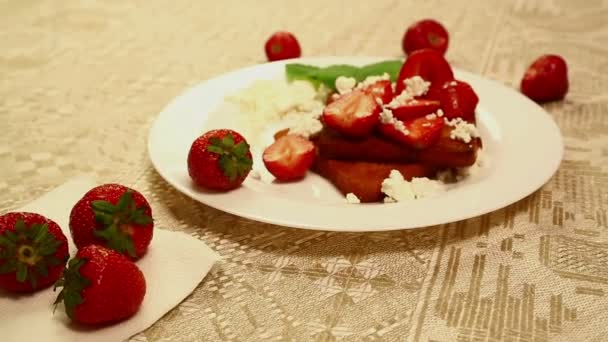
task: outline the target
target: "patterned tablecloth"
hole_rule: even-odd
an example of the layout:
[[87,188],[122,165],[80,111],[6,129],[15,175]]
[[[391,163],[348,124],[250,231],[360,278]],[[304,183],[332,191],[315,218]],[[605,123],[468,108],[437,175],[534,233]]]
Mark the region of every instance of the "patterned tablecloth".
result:
[[[189,298],[132,341],[243,341],[266,340],[320,341],[403,340],[420,341],[599,341],[608,339],[608,147],[608,2],[600,0],[432,1],[233,0],[215,1],[174,0],[98,1],[0,0],[0,211],[5,212],[21,205],[80,173],[94,173],[101,182],[119,182],[138,188],[151,200],[159,226],[185,231],[203,240],[225,258]],[[445,23],[452,37],[447,57],[455,66],[516,86],[529,62],[542,53],[563,54],[570,66],[571,89],[565,101],[544,106],[561,127],[566,143],[565,160],[547,186],[515,204],[485,216],[439,227],[372,234],[349,234],[291,229],[246,220],[210,208],[186,198],[162,180],[149,163],[146,147],[149,126],[165,104],[187,87],[227,71],[264,61],[263,44],[269,33],[281,28],[297,33],[306,56],[337,55],[401,56],[400,38],[408,23],[428,16]]]

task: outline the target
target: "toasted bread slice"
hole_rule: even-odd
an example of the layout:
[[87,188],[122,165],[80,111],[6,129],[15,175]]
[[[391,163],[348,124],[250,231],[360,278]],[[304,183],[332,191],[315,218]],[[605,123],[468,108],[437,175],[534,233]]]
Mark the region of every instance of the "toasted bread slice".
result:
[[384,195],[381,191],[381,187],[383,180],[387,178],[392,170],[399,170],[406,180],[410,180],[414,177],[432,177],[435,173],[437,169],[433,166],[417,164],[388,163],[366,162],[337,160],[318,158],[314,166],[313,170],[331,182],[345,195],[349,193],[353,193],[359,198],[361,202],[377,202],[383,200]]
[[320,156],[327,159],[376,162],[385,163],[421,163],[433,165],[439,167],[465,167],[473,165],[476,160],[478,150],[481,146],[481,139],[475,139],[469,143],[456,140],[450,138],[451,127],[445,126],[439,139],[432,147],[424,149],[418,149],[401,144],[376,135],[372,135],[362,139],[355,139],[347,138],[333,131],[326,128],[318,135],[312,139],[318,149]]

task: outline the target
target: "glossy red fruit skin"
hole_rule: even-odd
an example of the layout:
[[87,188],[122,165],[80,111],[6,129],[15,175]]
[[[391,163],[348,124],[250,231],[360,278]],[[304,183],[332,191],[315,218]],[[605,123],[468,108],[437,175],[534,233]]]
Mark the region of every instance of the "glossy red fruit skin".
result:
[[[132,197],[137,208],[144,208],[144,212],[147,216],[152,217],[152,210],[148,202],[143,195],[136,190],[120,184],[111,183],[98,186],[88,191],[75,205],[72,209],[70,215],[69,227],[75,244],[78,249],[94,244],[103,246],[107,245],[105,241],[94,234],[95,230],[101,228],[100,224],[96,221],[94,212],[91,206],[91,202],[97,200],[103,200],[115,205],[123,194],[127,191],[131,191]],[[136,255],[136,259],[145,255],[152,240],[154,223],[144,225],[132,225],[128,228],[132,239]]]
[[526,71],[522,79],[520,86],[521,92],[531,99],[539,103],[561,100],[565,97],[569,89],[568,70],[566,62],[562,57],[555,55],[543,55],[533,62]]
[[132,316],[139,310],[146,293],[146,281],[142,272],[133,262],[123,255],[112,250],[96,245],[90,245],[78,251],[76,257],[89,260],[80,268],[80,273],[84,278],[89,279],[91,285],[82,290],[81,295],[84,300],[82,304],[77,305],[74,310],[74,320],[83,324],[94,325],[104,324],[121,321]]
[[422,117],[402,122],[410,134],[405,135],[390,124],[380,124],[380,132],[385,136],[393,140],[415,148],[422,149],[426,148],[434,144],[438,140],[444,125],[444,119],[436,117],[432,119],[427,119],[426,117]]
[[280,31],[273,34],[265,43],[265,51],[268,61],[275,61],[301,57],[301,47],[296,37],[291,32]]
[[60,278],[65,267],[65,262],[69,256],[68,247],[68,242],[66,237],[57,223],[39,214],[27,212],[11,212],[0,216],[0,235],[4,235],[8,231],[15,232],[15,225],[18,220],[23,220],[28,227],[34,224],[38,223],[42,224],[46,223],[48,227],[48,231],[53,237],[61,242],[53,255],[62,262],[58,265],[49,267],[47,276],[38,278],[37,283],[37,287],[33,288],[30,282],[18,282],[14,272],[4,274],[0,274],[0,287],[9,291],[20,293],[33,292],[45,288],[54,283]]
[[461,118],[466,121],[473,123],[476,121],[475,110],[479,100],[473,88],[466,82],[454,80],[456,81],[445,82],[442,86],[432,88],[427,94],[427,98],[440,101],[442,110],[447,119]]
[[379,98],[383,104],[387,104],[393,99],[394,95],[391,82],[390,80],[380,80],[369,86],[363,89],[365,92],[372,95],[375,98]]
[[396,118],[400,120],[405,121],[421,117],[430,114],[435,113],[439,109],[441,105],[439,101],[433,100],[419,99],[421,100],[416,100],[410,101],[404,105],[395,108],[391,108],[393,114]]
[[400,94],[405,88],[404,80],[415,76],[419,76],[431,83],[431,87],[435,84],[442,84],[454,80],[453,72],[450,65],[440,53],[431,49],[422,49],[415,51],[408,56],[401,69],[396,84],[396,89],[395,94]]
[[[237,132],[229,129],[220,129],[218,130],[212,130],[207,132],[195,140],[192,144],[187,158],[188,172],[194,183],[201,188],[220,191],[228,191],[238,188],[246,178],[247,174],[243,175],[232,180],[227,177],[219,166],[220,155],[207,151],[211,138],[217,138],[222,139],[228,134],[232,135],[235,144],[245,141],[245,138]],[[249,160],[253,156],[248,152]]]
[[435,50],[443,55],[447,50],[449,42],[449,34],[442,24],[432,19],[426,19],[417,22],[408,27],[402,39],[402,47],[404,52],[408,55],[417,50],[428,48]]
[[[307,139],[298,135],[288,134],[278,139],[263,152],[263,161],[268,171],[279,181],[291,181],[303,178],[314,162],[316,149],[314,144]],[[288,148],[289,150],[290,146],[299,145],[300,152],[291,149],[292,153],[279,160],[270,157],[274,153],[273,149]]]

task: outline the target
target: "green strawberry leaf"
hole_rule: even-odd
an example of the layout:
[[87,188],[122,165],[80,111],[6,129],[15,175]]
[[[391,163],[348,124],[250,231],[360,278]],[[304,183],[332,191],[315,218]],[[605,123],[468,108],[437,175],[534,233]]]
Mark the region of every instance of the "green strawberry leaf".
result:
[[28,274],[28,267],[23,263],[17,263],[16,268],[16,280],[19,282],[25,282],[27,278]]
[[113,224],[107,228],[102,230],[95,230],[94,233],[95,236],[103,238],[107,243],[110,248],[124,254],[126,252],[130,256],[134,258],[136,257],[136,255],[133,242],[130,236],[124,233],[119,229],[117,225]]
[[224,152],[223,148],[214,145],[211,145],[207,146],[207,151],[218,154],[223,154]]
[[90,285],[90,280],[84,277],[80,273],[80,269],[88,260],[75,257],[68,262],[68,267],[64,270],[63,277],[57,281],[53,289],[54,291],[58,288],[62,288],[54,303],[55,307],[54,311],[59,303],[63,302],[67,315],[73,319],[75,307],[83,302],[83,299],[81,295],[82,290]]
[[94,211],[97,211],[110,214],[115,213],[117,209],[116,207],[107,201],[101,200],[93,200],[95,201],[91,201],[91,205]]

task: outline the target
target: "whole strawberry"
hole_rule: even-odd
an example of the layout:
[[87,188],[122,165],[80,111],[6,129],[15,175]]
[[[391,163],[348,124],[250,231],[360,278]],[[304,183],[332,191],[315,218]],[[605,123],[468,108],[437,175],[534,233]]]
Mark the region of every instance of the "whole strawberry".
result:
[[96,245],[90,245],[79,250],[74,258],[70,260],[62,278],[57,283],[55,288],[63,287],[54,304],[63,303],[67,314],[73,321],[90,325],[97,325],[121,321],[134,315],[140,307],[146,293],[146,282],[143,274],[136,264],[123,255],[109,249]]
[[151,207],[145,198],[138,191],[119,184],[104,184],[88,191],[75,205],[71,210],[69,225],[74,242],[79,249],[92,244],[98,244],[110,248],[127,255],[134,259],[140,258],[146,253],[153,236],[153,223]]
[[449,34],[443,25],[437,21],[432,19],[426,19],[416,22],[408,27],[402,39],[402,47],[404,52],[408,55],[417,50],[428,48],[433,49],[443,55],[447,51],[449,40]]
[[531,99],[539,103],[563,99],[567,93],[569,88],[568,73],[566,61],[562,57],[555,55],[545,55],[540,57],[531,64],[524,75],[520,86],[522,93]]
[[189,174],[195,184],[201,187],[213,190],[226,191],[234,189],[241,185],[251,170],[252,166],[252,157],[249,145],[240,134],[232,130],[224,129],[209,131],[195,140],[191,146],[187,160]]
[[266,42],[264,47],[266,55],[269,61],[274,61],[301,57],[301,48],[297,39],[291,32],[280,31],[274,33]]
[[13,212],[0,216],[0,288],[15,292],[32,292],[46,287],[54,283],[61,275],[69,256],[67,239],[55,222],[39,214],[23,212]]

